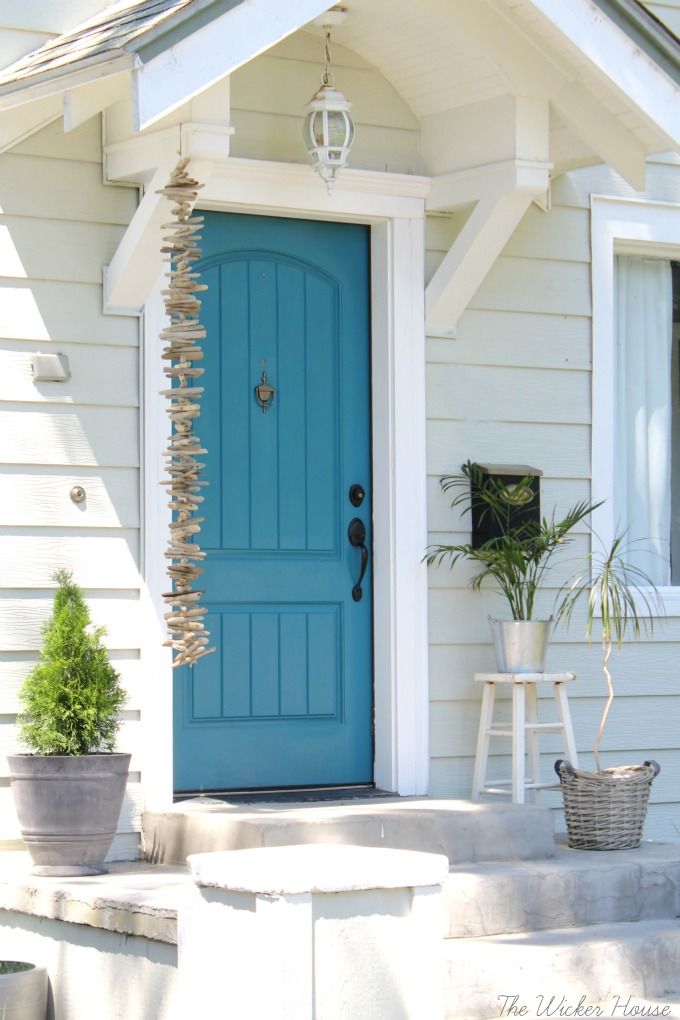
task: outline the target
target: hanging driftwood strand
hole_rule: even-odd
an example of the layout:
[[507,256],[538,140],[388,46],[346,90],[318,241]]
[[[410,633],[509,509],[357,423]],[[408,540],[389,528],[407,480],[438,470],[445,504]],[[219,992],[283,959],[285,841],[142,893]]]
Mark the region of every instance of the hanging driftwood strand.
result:
[[200,184],[187,173],[188,159],[182,159],[171,174],[170,181],[159,193],[172,201],[172,222],[163,224],[163,244],[161,251],[169,265],[168,284],[162,291],[166,312],[171,322],[161,331],[160,338],[165,345],[162,355],[165,375],[173,386],[161,392],[168,402],[167,410],[172,427],[165,454],[167,476],[162,483],[171,500],[168,505],[174,515],[165,557],[170,561],[167,570],[174,589],[163,595],[169,611],[164,614],[169,637],[165,644],[174,650],[174,666],[191,665],[201,657],[213,651],[202,619],[208,611],[197,604],[203,593],[193,589],[193,584],[203,571],[200,562],[206,557],[194,540],[204,518],[194,516],[204,498],[198,494],[207,483],[200,478],[204,465],[196,459],[207,452],[193,432],[193,423],[199,416],[203,389],[189,383],[203,375],[204,369],[192,363],[204,357],[198,344],[207,334],[199,319],[201,300],[195,295],[208,288],[199,282],[200,274],[190,268],[202,256],[198,244],[203,218],[192,214]]

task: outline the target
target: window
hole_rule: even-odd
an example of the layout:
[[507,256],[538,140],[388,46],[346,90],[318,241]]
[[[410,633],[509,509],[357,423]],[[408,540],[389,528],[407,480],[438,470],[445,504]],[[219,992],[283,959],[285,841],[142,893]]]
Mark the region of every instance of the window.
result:
[[615,343],[614,360],[615,382],[614,485],[612,494],[616,530],[626,532],[629,561],[641,569],[660,587],[680,584],[679,526],[680,522],[680,471],[678,375],[677,296],[678,264],[665,259],[634,255],[617,255],[615,271]]
[[[592,427],[592,499],[605,501],[593,515],[593,528],[607,548],[618,531],[626,528],[631,562],[645,570],[661,589],[667,614],[680,616],[680,206],[665,203],[591,196],[591,218],[593,321]],[[653,554],[642,552],[652,546]]]

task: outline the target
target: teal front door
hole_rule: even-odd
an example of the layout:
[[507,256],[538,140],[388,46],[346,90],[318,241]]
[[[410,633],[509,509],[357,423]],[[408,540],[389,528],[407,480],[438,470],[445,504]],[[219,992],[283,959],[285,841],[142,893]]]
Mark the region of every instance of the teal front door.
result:
[[[216,650],[193,667],[175,670],[174,721],[175,790],[179,791],[263,789],[371,783],[373,776],[372,715],[373,706],[372,649],[369,267],[369,229],[362,226],[207,212],[202,244],[203,320],[206,327],[202,412],[196,430],[207,450],[202,530],[198,541],[207,554],[200,586],[205,591],[206,623]],[[264,410],[255,393],[264,373],[275,393]],[[368,569],[357,588],[364,560]]]

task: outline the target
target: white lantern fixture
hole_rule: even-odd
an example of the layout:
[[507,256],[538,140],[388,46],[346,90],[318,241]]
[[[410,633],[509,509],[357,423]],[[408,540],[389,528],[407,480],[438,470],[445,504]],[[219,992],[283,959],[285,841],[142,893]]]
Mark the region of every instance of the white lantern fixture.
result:
[[354,137],[354,126],[350,113],[351,104],[336,87],[331,69],[330,38],[330,25],[325,24],[323,28],[325,36],[325,62],[321,80],[321,87],[307,105],[303,131],[303,136],[313,167],[326,183],[328,194],[332,194],[335,180],[340,169],[345,166]]

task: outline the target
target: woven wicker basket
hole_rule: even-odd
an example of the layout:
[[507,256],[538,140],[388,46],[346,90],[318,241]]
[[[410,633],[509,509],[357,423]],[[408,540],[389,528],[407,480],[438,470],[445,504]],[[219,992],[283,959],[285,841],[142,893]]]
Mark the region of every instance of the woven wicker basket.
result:
[[568,844],[571,848],[602,850],[636,848],[640,845],[652,781],[659,773],[660,767],[655,761],[647,761],[643,764],[605,769],[597,773],[576,770],[568,761],[559,760],[555,764],[555,770],[560,779],[568,833]]

